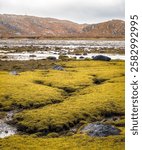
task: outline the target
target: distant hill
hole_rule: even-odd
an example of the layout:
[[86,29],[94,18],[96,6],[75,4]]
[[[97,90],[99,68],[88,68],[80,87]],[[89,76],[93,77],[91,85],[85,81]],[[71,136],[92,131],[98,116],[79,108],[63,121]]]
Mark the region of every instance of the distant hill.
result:
[[109,21],[97,24],[87,25],[87,26],[83,28],[83,34],[84,34],[88,37],[103,37],[107,38],[114,37],[114,38],[121,37],[123,38],[125,35],[125,22],[121,20],[111,20],[113,21]]
[[63,37],[71,38],[69,37],[84,38],[124,38],[125,34],[125,22],[121,20],[113,20],[101,23],[95,24],[78,24],[70,21],[51,18],[44,18],[31,16],[11,15],[3,14],[5,15],[0,15],[0,38],[20,37],[43,38],[57,37],[65,38]]

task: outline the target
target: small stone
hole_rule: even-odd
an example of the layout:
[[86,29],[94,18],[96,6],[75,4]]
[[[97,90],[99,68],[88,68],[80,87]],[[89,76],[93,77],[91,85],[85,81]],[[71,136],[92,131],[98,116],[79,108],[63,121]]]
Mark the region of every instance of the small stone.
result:
[[6,133],[8,133],[7,129],[5,132]]
[[63,71],[64,69],[62,66],[56,65],[52,67],[52,69],[57,70]]

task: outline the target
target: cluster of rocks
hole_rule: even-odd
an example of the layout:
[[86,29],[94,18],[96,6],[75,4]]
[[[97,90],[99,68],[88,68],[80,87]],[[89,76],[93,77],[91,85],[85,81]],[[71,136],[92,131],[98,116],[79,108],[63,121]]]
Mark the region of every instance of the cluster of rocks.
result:
[[[96,56],[92,56],[92,60],[96,60],[105,61],[109,61],[112,59],[110,57],[102,55],[98,55]],[[54,60],[52,61],[57,60],[57,58],[53,56],[50,56],[46,58],[49,60]],[[59,59],[64,60],[66,60],[70,58],[67,56],[59,56]],[[85,59],[85,57],[84,56],[80,56],[79,59]],[[75,56],[72,58],[77,59],[77,57]]]

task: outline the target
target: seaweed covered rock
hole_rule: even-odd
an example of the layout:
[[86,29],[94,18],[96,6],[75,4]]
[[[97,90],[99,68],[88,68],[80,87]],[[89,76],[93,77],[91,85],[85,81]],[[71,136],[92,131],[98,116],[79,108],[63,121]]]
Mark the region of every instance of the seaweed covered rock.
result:
[[109,125],[98,123],[91,123],[89,124],[82,129],[81,131],[82,133],[86,133],[90,136],[107,137],[105,136],[114,135],[119,135],[120,133],[120,129],[117,128],[111,125]]
[[108,61],[112,60],[111,59],[110,57],[102,55],[98,55],[96,56],[92,56],[92,59],[95,60]]
[[52,56],[47,57],[48,60],[52,60],[55,61],[56,59],[56,57]]
[[60,55],[59,58],[61,60],[69,60],[69,57],[65,55]]

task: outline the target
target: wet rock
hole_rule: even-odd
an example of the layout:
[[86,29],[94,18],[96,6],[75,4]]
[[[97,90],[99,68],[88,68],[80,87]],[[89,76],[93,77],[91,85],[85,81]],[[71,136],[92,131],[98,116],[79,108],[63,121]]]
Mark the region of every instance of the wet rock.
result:
[[55,61],[56,59],[56,57],[52,56],[47,57],[48,60],[52,60]]
[[6,56],[2,56],[2,59],[8,59],[8,56],[4,55]]
[[5,132],[6,133],[8,133],[7,129]]
[[119,135],[121,131],[119,131],[121,130],[111,125],[109,125],[98,123],[91,123],[89,124],[82,129],[81,128],[81,133],[85,133],[89,135],[89,136],[104,137],[111,135]]
[[36,57],[36,55],[29,55],[29,57]]
[[92,56],[92,59],[95,60],[110,61],[111,59],[111,58],[107,56],[102,55],[98,55],[96,56]]
[[84,59],[84,57],[82,56],[80,56],[79,59]]
[[52,69],[57,70],[63,71],[64,69],[62,66],[56,65],[52,67]]

